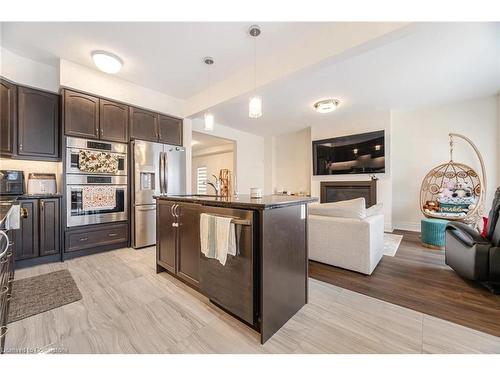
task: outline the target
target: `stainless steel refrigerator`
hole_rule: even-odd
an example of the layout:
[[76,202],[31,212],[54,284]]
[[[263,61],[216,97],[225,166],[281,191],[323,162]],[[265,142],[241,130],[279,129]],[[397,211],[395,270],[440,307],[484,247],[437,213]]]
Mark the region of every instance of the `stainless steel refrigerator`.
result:
[[133,188],[132,201],[132,220],[131,231],[132,247],[139,248],[154,245],[156,241],[156,205],[152,196],[162,194],[181,195],[186,193],[186,158],[184,147],[136,140],[132,143],[132,164],[133,168],[132,179]]

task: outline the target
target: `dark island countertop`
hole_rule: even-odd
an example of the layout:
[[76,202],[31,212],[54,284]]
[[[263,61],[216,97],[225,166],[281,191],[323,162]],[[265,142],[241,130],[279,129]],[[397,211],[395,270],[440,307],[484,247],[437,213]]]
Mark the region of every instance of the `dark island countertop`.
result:
[[254,209],[263,210],[295,205],[306,204],[316,202],[319,198],[303,196],[268,195],[266,195],[259,199],[250,198],[250,195],[238,195],[238,197],[221,197],[198,195],[158,195],[153,198],[158,199],[192,203],[196,203],[209,206],[226,207],[248,209]]

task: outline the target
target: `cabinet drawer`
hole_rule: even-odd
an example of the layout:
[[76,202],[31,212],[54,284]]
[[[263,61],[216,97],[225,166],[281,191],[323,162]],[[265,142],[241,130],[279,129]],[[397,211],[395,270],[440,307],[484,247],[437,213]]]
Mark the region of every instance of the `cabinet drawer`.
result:
[[80,229],[73,231],[66,231],[65,252],[70,252],[90,248],[124,242],[128,241],[128,227],[126,223],[122,224],[115,224],[111,226],[107,226],[104,228],[92,228]]

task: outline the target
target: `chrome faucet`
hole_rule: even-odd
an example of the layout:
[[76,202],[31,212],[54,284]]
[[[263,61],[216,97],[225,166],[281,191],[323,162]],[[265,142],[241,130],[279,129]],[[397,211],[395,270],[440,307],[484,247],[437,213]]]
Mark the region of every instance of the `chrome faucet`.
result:
[[215,191],[215,195],[218,196],[220,195],[220,180],[216,177],[218,176],[212,175],[214,177],[215,181],[215,183],[210,182],[206,182],[206,185],[208,185],[212,186]]

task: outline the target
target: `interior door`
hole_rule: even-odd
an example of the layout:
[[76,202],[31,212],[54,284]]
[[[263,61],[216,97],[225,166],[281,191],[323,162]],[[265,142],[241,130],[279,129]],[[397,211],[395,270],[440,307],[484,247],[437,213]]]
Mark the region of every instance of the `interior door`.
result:
[[173,210],[175,203],[161,200],[159,200],[157,206],[157,220],[162,223],[157,233],[157,263],[172,273],[176,273],[176,260],[177,238],[177,223],[176,219],[173,215]]

